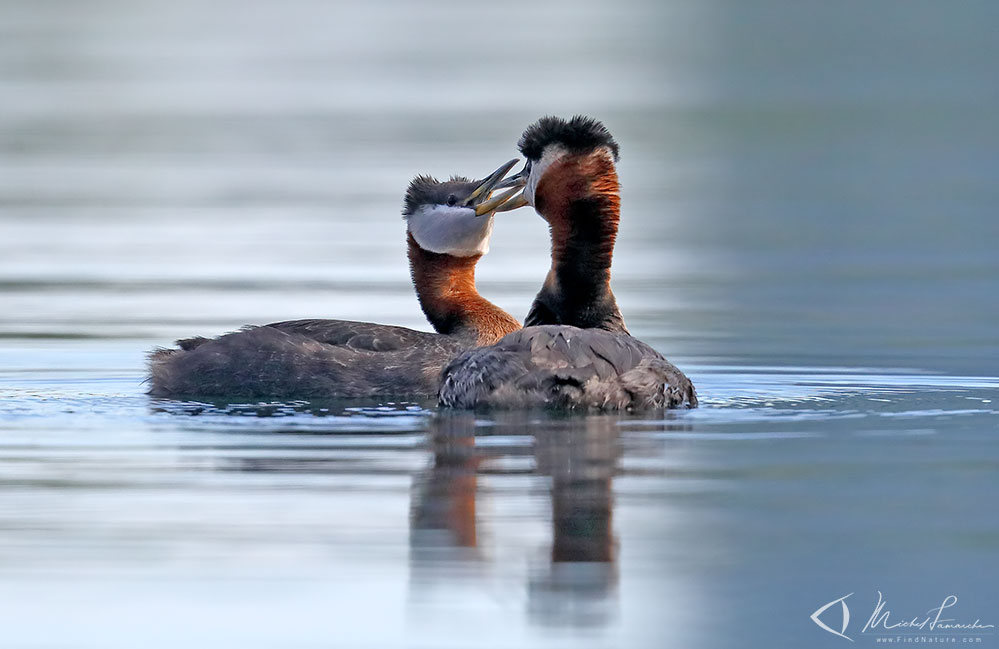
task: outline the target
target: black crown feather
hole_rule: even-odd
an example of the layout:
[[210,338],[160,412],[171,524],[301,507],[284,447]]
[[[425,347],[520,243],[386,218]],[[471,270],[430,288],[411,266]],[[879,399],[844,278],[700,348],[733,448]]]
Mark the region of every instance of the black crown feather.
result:
[[408,187],[405,195],[402,216],[407,217],[413,214],[418,206],[426,202],[426,195],[441,182],[432,176],[421,174],[413,178]]
[[553,116],[544,116],[525,130],[518,143],[521,153],[530,160],[539,160],[546,146],[553,144],[560,144],[573,152],[580,152],[590,150],[600,146],[607,146],[612,152],[616,162],[619,158],[619,147],[607,128],[599,121],[583,115],[577,115],[568,120]]
[[418,207],[422,205],[445,204],[448,194],[454,192],[467,196],[471,191],[475,183],[466,177],[454,175],[447,181],[440,181],[429,175],[418,175],[410,182],[405,195],[402,213],[405,219],[414,214]]

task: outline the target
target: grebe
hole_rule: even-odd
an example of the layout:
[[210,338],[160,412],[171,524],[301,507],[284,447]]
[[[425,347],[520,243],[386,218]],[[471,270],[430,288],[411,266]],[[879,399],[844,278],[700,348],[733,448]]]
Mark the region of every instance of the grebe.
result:
[[444,183],[428,176],[417,176],[409,185],[404,202],[410,270],[421,308],[438,334],[387,325],[339,320],[297,320],[247,328],[212,339],[198,337],[177,341],[179,349],[157,349],[150,354],[150,395],[163,397],[272,398],[433,397],[437,391],[441,369],[452,358],[465,349],[490,344],[521,327],[517,320],[484,298],[475,290],[475,264],[488,250],[494,215],[519,190],[513,189],[490,199],[489,195],[517,161],[512,159],[480,182],[456,176]]
[[495,344],[463,353],[444,368],[438,403],[448,407],[549,407],[562,409],[623,410],[698,406],[695,389],[687,377],[653,348],[629,335],[610,285],[610,270],[619,221],[618,145],[602,123],[581,115],[568,120],[546,116],[526,129],[517,145],[528,160],[523,171],[502,185],[524,184],[522,199],[511,199],[506,208],[530,203],[549,225],[551,240],[551,267],[525,321],[525,328],[511,333]]

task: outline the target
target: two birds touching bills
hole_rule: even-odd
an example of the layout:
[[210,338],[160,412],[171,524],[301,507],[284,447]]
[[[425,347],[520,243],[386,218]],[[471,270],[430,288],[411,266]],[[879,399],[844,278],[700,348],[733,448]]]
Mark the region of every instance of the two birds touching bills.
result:
[[[374,323],[336,320],[297,320],[250,327],[215,338],[196,337],[177,341],[178,348],[154,350],[150,355],[150,394],[158,397],[290,399],[349,398],[437,398],[439,406],[451,408],[537,408],[591,411],[641,410],[697,406],[697,396],[689,379],[658,352],[629,334],[610,285],[611,263],[620,216],[619,184],[616,168],[620,148],[604,125],[590,117],[576,116],[570,119],[543,117],[525,130],[517,145],[527,161],[522,171],[506,177],[518,160],[508,162],[481,181],[457,176],[445,182],[419,175],[409,184],[404,203],[410,270],[420,304],[436,334]],[[551,266],[523,324],[478,293],[474,275],[477,262],[487,252],[495,213],[530,205],[548,223],[551,237]]]

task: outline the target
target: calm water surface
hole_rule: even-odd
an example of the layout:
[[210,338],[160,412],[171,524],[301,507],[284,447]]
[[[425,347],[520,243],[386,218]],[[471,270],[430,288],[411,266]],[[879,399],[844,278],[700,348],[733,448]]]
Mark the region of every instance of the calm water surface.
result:
[[[954,619],[999,625],[999,528],[993,510],[999,472],[999,183],[996,4],[723,2],[508,3],[495,9],[446,4],[236,3],[0,0],[0,645],[6,647],[804,647],[849,646],[808,619],[817,608],[847,594],[855,645],[874,645],[860,630],[881,593],[898,619],[920,615],[955,594]],[[631,330],[690,373],[702,398],[700,410],[637,416],[474,415],[437,412],[432,403],[178,403],[144,396],[144,353],[178,337],[297,317],[353,318],[426,328],[409,285],[400,208],[405,185],[415,173],[482,175],[512,156],[522,127],[547,113],[593,113],[620,141],[624,212],[613,281]],[[547,232],[537,216],[525,210],[499,217],[492,249],[478,272],[482,292],[522,318],[547,268]],[[999,646],[995,628],[979,632],[980,646]],[[838,607],[821,618],[839,630]]]

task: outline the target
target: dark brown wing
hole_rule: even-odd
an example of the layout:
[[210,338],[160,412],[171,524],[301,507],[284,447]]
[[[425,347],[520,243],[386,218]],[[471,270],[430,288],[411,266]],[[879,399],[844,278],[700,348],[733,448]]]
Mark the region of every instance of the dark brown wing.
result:
[[494,345],[464,352],[448,364],[443,373],[438,402],[444,406],[465,408],[476,407],[550,407],[564,409],[616,410],[697,406],[697,400],[693,385],[686,376],[651,347],[627,334],[591,329],[549,325],[528,327],[508,335]]
[[277,399],[379,397],[431,397],[436,394],[440,370],[452,358],[470,345],[453,337],[370,323],[330,320],[300,320],[249,328],[213,339],[202,339],[174,350],[159,350],[150,355],[151,394],[155,396]]
[[266,326],[291,334],[299,334],[321,343],[358,351],[385,352],[410,349],[432,343],[439,335],[414,330],[402,327],[364,322],[337,320],[306,319],[273,323]]

